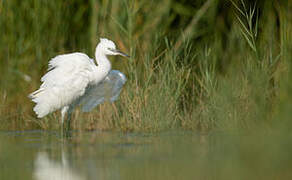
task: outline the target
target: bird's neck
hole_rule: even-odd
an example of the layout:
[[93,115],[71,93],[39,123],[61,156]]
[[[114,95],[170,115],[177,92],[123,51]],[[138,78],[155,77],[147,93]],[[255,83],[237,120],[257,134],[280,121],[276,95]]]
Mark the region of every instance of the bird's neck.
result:
[[109,61],[104,53],[100,53],[97,48],[95,55],[96,61],[96,62],[98,66],[98,68],[103,69],[101,70],[107,71],[107,72],[111,70],[111,65],[110,61]]

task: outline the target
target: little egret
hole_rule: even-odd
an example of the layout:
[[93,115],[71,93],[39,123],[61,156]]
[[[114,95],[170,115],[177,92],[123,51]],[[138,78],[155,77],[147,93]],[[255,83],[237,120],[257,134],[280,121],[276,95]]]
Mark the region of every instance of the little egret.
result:
[[117,99],[126,80],[125,75],[119,71],[115,70],[111,70],[111,64],[106,55],[119,55],[129,57],[128,55],[116,49],[116,45],[110,40],[103,38],[101,38],[99,43],[96,48],[95,55],[97,65],[95,65],[94,60],[89,58],[86,54],[80,53],[74,53],[59,55],[49,61],[48,71],[41,79],[42,84],[39,89],[29,95],[32,101],[36,103],[35,107],[33,109],[39,119],[61,108],[61,116],[62,128],[64,128],[64,119],[67,113],[67,131],[70,127],[70,118],[72,112],[76,106],[81,105],[83,112],[88,112],[99,104],[103,103],[107,99],[112,102]]

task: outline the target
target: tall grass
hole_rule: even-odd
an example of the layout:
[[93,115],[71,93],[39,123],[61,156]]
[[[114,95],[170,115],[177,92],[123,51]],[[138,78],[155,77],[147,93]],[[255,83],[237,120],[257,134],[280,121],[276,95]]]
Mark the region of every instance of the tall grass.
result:
[[0,70],[2,75],[0,79],[0,129],[30,129],[34,128],[53,129],[59,128],[59,112],[54,113],[40,120],[36,118],[32,111],[33,104],[25,96],[39,87],[39,79],[46,71],[48,60],[58,54],[81,51],[92,56],[99,37],[107,37],[116,42],[118,47],[132,56],[129,60],[112,59],[113,67],[125,73],[128,79],[119,100],[113,104],[105,103],[89,113],[82,113],[77,109],[73,116],[73,129],[96,129],[130,131],[157,131],[182,128],[206,132],[213,129],[226,130],[252,129],[258,127],[270,129],[282,119],[288,119],[289,110],[282,110],[291,107],[291,87],[289,81],[291,74],[291,23],[286,2],[270,1],[256,5],[239,2],[203,1],[196,4],[185,4],[181,1],[168,0],[158,1],[92,1],[87,2],[75,1],[41,1],[37,0],[23,1],[0,1]]

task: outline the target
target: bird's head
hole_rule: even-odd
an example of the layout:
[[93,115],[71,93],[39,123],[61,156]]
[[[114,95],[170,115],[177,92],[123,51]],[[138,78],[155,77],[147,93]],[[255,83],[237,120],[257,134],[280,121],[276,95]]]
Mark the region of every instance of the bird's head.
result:
[[100,38],[100,42],[97,46],[97,50],[98,50],[105,54],[106,55],[120,55],[125,57],[129,57],[130,56],[122,52],[117,49],[116,50],[116,46],[114,42],[105,38]]

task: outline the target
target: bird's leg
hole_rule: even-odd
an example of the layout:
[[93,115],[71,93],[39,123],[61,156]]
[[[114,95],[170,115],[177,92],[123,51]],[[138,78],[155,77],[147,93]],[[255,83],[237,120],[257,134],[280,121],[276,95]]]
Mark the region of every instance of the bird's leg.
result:
[[73,108],[70,106],[68,109],[67,113],[66,128],[66,136],[69,136],[69,133],[71,125],[71,116]]
[[67,117],[67,118],[66,122],[67,120],[66,124],[67,123],[66,127],[66,131],[69,131],[70,130],[71,122],[71,112],[68,112]]
[[67,112],[69,108],[69,106],[64,106],[61,111],[61,117],[62,129],[64,126],[64,120]]

